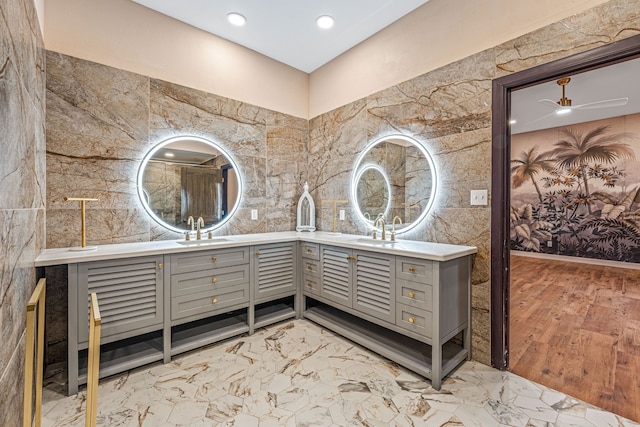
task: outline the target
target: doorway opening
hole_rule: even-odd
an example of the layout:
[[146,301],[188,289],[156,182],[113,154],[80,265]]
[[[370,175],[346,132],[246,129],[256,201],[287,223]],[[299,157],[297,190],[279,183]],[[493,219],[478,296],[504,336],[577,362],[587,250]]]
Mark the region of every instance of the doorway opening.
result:
[[[640,359],[640,325],[636,335],[620,333],[620,322],[612,320],[615,326],[598,324],[617,311],[625,321],[629,319],[629,313],[640,312],[640,298],[625,302],[611,293],[640,278],[637,269],[623,274],[609,265],[599,266],[594,262],[580,265],[569,257],[530,257],[525,249],[522,254],[512,257],[512,170],[513,161],[511,127],[513,100],[512,94],[520,90],[545,83],[557,84],[560,79],[628,61],[640,57],[640,36],[636,36],[615,43],[494,80],[493,85],[493,114],[491,256],[492,328],[491,337],[492,365],[500,369],[518,369],[523,366],[538,371],[552,380],[557,380],[563,372],[583,390],[588,387],[589,372],[600,369],[604,360],[611,366],[619,359],[624,368],[605,377],[605,385],[618,390],[633,402],[640,394],[636,368],[625,361],[626,353],[612,350],[615,340],[630,347],[632,363]],[[562,361],[563,351],[550,347],[550,343],[569,344],[571,354],[576,355],[580,348],[601,349],[601,355],[591,355],[588,363],[575,368]],[[567,242],[556,235],[541,235],[536,241],[524,242],[534,247],[550,244],[548,252],[556,253]],[[606,407],[606,393],[594,392],[603,396],[602,401],[592,403],[632,419],[640,420],[640,413],[634,408],[628,412],[615,406]],[[566,316],[569,301],[580,309],[580,327],[573,327]],[[587,169],[576,172],[575,179],[583,178],[580,184],[581,195],[590,195]],[[586,216],[603,215],[602,203],[587,207],[589,201],[583,207]],[[530,216],[525,203],[516,207],[515,218],[520,219]],[[598,332],[603,339],[596,342],[590,334],[594,328],[611,328],[608,334]],[[559,285],[562,275],[571,277],[574,289]],[[544,384],[542,380],[529,372],[522,376]],[[611,289],[608,310],[604,300],[607,286]],[[545,357],[535,361],[527,357],[536,352]],[[630,384],[621,386],[613,377],[626,379]],[[544,194],[539,190],[536,196],[542,205]],[[589,402],[586,398],[570,390],[566,392]],[[616,403],[621,399],[612,393],[609,400]],[[608,281],[605,285],[593,288],[593,284]],[[532,232],[533,223],[522,228]],[[558,385],[547,383],[550,387],[562,390]],[[558,326],[557,331],[552,331],[552,324]],[[630,368],[630,373],[624,373],[625,366]],[[552,303],[559,303],[560,307],[554,308]],[[580,300],[590,303],[579,305]],[[533,210],[538,201],[534,198]]]

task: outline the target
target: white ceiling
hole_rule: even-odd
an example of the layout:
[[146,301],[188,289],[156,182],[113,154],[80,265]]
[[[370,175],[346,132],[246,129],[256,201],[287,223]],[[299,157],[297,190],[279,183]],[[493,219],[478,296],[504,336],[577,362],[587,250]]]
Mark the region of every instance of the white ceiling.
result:
[[624,115],[632,114],[640,112],[640,86],[638,79],[640,75],[640,58],[578,74],[567,76],[572,79],[566,87],[566,97],[572,100],[573,106],[619,98],[629,98],[626,106],[590,109],[575,109],[565,115],[555,115],[554,106],[547,103],[538,102],[542,99],[550,99],[557,102],[561,97],[562,89],[555,80],[512,92],[511,99],[511,118],[517,121],[511,127],[511,133],[514,134],[596,120]]
[[[429,0],[179,0],[131,0],[137,3],[218,36],[253,50],[305,72],[310,73],[420,6]],[[315,19],[322,15],[330,15],[336,20],[332,29],[322,30],[316,26]],[[236,12],[244,15],[248,22],[242,27],[233,26],[227,21],[226,14]]]

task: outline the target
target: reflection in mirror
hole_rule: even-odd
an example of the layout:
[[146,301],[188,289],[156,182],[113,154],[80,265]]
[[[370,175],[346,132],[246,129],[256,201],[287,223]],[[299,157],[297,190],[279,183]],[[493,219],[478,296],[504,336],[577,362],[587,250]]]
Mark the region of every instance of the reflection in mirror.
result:
[[371,227],[379,214],[385,215],[386,223],[390,225],[396,216],[402,221],[402,225],[395,225],[398,233],[406,232],[421,222],[427,214],[433,204],[436,188],[436,172],[432,158],[422,144],[412,138],[402,135],[392,135],[372,141],[356,160],[351,186],[352,196],[358,216]]
[[385,173],[384,169],[378,165],[368,165],[360,169],[359,175],[356,179],[356,202],[359,210],[365,217],[369,221],[373,221],[380,214],[387,216],[389,215],[391,189],[389,180]]
[[232,216],[239,204],[241,188],[237,166],[232,159],[219,145],[202,138],[189,136],[171,138],[162,142],[149,151],[142,162],[138,174],[138,193],[143,205],[152,218],[161,225],[173,231],[182,232],[193,229],[188,222],[190,217],[197,219],[202,216],[204,223],[203,230],[212,230],[218,228]]

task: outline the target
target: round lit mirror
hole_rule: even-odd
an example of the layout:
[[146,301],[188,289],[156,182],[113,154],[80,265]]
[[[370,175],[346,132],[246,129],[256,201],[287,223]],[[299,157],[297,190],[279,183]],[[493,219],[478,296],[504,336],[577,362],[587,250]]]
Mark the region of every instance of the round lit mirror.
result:
[[413,138],[403,135],[390,135],[373,141],[364,149],[357,159],[353,171],[351,185],[351,196],[356,208],[357,216],[371,228],[377,216],[384,216],[386,224],[391,225],[395,219],[395,229],[397,233],[405,232],[415,227],[426,217],[434,202],[437,183],[437,178],[433,160],[424,146]]
[[356,200],[357,208],[364,216],[369,221],[373,221],[378,214],[382,214],[388,217],[391,198],[391,184],[384,170],[381,166],[374,164],[370,164],[361,168],[356,179]]
[[153,219],[167,229],[181,233],[192,229],[190,216],[196,223],[201,216],[204,222],[203,230],[209,231],[220,227],[232,217],[239,205],[242,192],[237,165],[229,154],[221,147],[213,142],[199,137],[189,136],[181,136],[168,139],[153,147],[144,158],[140,166],[137,180],[138,194],[144,207]]

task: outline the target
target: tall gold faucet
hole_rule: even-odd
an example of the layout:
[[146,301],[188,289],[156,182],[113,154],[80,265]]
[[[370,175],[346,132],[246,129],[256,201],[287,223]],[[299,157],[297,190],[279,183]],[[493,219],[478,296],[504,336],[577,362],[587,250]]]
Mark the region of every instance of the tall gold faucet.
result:
[[392,229],[390,241],[395,241],[395,228],[396,220],[398,220],[400,225],[402,224],[402,221],[400,217],[399,216],[395,216],[393,219],[392,224]]
[[373,239],[377,239],[376,228],[377,226],[378,228],[378,224],[381,223],[382,232],[381,233],[381,240],[386,240],[386,232],[385,227],[386,219],[384,215],[385,214],[379,213],[373,225],[374,227],[373,235]]
[[202,217],[198,217],[197,224],[197,229],[196,240],[201,240],[201,226],[204,227],[205,225],[204,220]]

